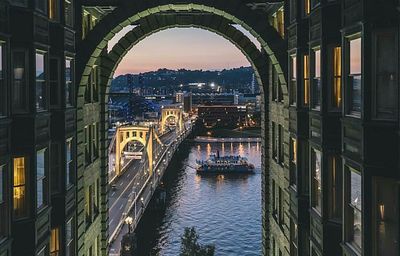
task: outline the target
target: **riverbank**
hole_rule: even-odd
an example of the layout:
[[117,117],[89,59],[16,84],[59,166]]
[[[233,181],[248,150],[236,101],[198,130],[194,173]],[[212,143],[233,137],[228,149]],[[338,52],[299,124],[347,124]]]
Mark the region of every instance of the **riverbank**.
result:
[[202,136],[211,136],[215,138],[257,138],[261,137],[261,129],[259,128],[250,128],[239,130],[241,129],[235,129],[215,128],[217,129],[213,129],[207,130],[208,131],[204,134],[199,134]]

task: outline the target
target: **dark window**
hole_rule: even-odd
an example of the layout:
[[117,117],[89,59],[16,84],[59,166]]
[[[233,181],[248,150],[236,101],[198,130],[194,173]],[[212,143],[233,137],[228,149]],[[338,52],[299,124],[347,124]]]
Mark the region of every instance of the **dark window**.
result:
[[36,5],[36,9],[39,11],[43,13],[47,13],[47,1],[49,0],[35,0]]
[[384,179],[380,179],[374,182],[374,208],[374,223],[375,239],[376,241],[373,255],[398,255],[399,251],[399,212],[400,208],[399,207],[400,185],[392,180]]
[[362,45],[361,38],[357,38],[349,40],[348,52],[348,64],[347,89],[347,95],[348,99],[346,101],[348,105],[347,108],[347,113],[353,115],[360,116],[361,112],[361,105],[362,71]]
[[0,41],[0,116],[6,116],[7,114],[7,104],[8,100],[7,95],[7,90],[5,78],[6,73],[5,70],[5,56],[6,58],[5,49],[5,44]]
[[75,243],[74,234],[74,220],[72,217],[71,219],[67,221],[65,228],[65,239],[66,247],[65,245],[66,250],[65,255],[68,256],[75,256],[74,241]]
[[92,160],[94,160],[98,158],[98,127],[97,123],[95,123],[91,125],[91,140],[92,156]]
[[374,49],[375,69],[375,73],[374,80],[375,84],[374,88],[375,90],[373,95],[374,99],[374,117],[380,119],[395,119],[396,117],[398,86],[398,73],[397,75],[398,66],[396,54],[397,52],[397,39],[394,32],[382,32],[375,35]]
[[45,59],[45,54],[41,52],[36,52],[36,58],[35,56],[36,62],[36,71],[35,75],[36,79],[36,109],[39,110],[44,110],[46,107],[46,75],[45,68],[46,70]]
[[90,147],[90,126],[85,126],[84,131],[84,137],[85,155],[85,159],[86,165],[89,165],[91,162],[91,157],[90,152],[91,154]]
[[62,185],[61,177],[62,173],[61,154],[61,147],[59,143],[53,143],[51,146],[50,154],[51,164],[51,176],[50,174],[51,183],[50,181],[51,187],[51,193],[53,194],[62,192],[62,188],[61,183]]
[[68,27],[73,27],[74,25],[74,21],[73,23],[74,18],[73,11],[74,11],[73,6],[73,0],[64,0],[64,11],[65,25],[70,26]]
[[65,183],[67,188],[73,184],[74,174],[74,162],[73,158],[74,154],[73,147],[73,139],[71,138],[66,141],[66,175],[65,177],[66,181]]
[[27,65],[26,52],[24,51],[14,51],[13,54],[13,74],[12,72],[13,80],[13,89],[12,91],[13,95],[12,99],[13,109],[14,112],[23,112],[27,111],[28,96],[27,95],[27,78],[26,80],[27,73],[26,69]]
[[54,58],[50,59],[50,66],[49,64],[50,72],[50,105],[53,106],[59,106],[60,102],[60,67],[59,60]]
[[8,207],[7,190],[7,183],[8,185],[7,178],[7,166],[5,165],[0,165],[0,221],[0,239],[8,235],[8,227],[9,223],[8,212]]
[[38,151],[36,157],[36,196],[37,208],[39,209],[47,205],[48,199],[48,184],[47,179],[48,181],[47,174],[47,165],[46,161],[47,149],[43,149],[43,150]]
[[296,223],[291,219],[290,228],[290,236],[291,246],[290,250],[291,254],[289,255],[293,256],[297,256],[298,254],[298,227]]
[[282,164],[284,164],[284,127],[281,125],[279,125],[278,138],[279,154],[279,162]]
[[278,152],[277,147],[278,149],[277,134],[277,128],[275,123],[273,121],[272,123],[272,155],[273,159],[277,160],[278,156]]
[[342,216],[342,183],[343,181],[342,176],[342,171],[341,158],[338,156],[330,156],[329,158],[328,169],[329,173],[328,180],[329,191],[328,195],[329,199],[329,218],[334,219],[341,222]]

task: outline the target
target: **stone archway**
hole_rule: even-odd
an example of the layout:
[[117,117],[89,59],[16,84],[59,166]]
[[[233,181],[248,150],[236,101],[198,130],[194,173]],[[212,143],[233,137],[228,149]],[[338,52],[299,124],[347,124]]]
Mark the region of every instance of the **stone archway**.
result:
[[[226,6],[220,1],[211,1],[209,5],[197,3],[157,5],[156,0],[136,5],[125,3],[103,18],[87,36],[78,49],[78,54],[82,62],[77,63],[77,77],[80,82],[78,90],[78,101],[77,112],[82,112],[84,89],[93,66],[96,62],[100,67],[102,75],[101,98],[101,112],[102,134],[106,134],[107,128],[107,101],[109,85],[115,70],[119,63],[132,46],[149,35],[164,29],[175,27],[199,27],[221,35],[237,46],[248,59],[254,68],[258,82],[261,86],[262,100],[262,118],[263,154],[262,158],[263,178],[262,191],[263,189],[263,197],[268,189],[268,175],[265,171],[268,167],[269,152],[268,148],[269,140],[269,109],[268,98],[269,62],[276,68],[286,103],[288,102],[286,80],[284,74],[287,67],[287,55],[285,51],[285,42],[267,22],[259,22],[260,15],[249,15],[249,8],[235,0],[231,6]],[[109,54],[105,50],[108,40],[125,26],[133,23],[138,26],[122,38],[113,48]],[[261,43],[262,51],[258,50],[252,42],[231,24],[239,24],[248,29]],[[78,135],[84,124],[78,118]],[[263,222],[263,229],[265,234],[267,227],[266,218]],[[103,176],[103,184],[106,184],[107,177]],[[106,148],[106,140],[104,139],[103,147]],[[107,212],[103,220],[107,221]],[[263,204],[264,212],[268,211]],[[242,20],[247,17],[246,23]],[[223,12],[220,8],[226,8]],[[168,13],[168,16],[161,15]],[[104,195],[107,195],[106,188]],[[103,245],[104,249],[108,245]]]

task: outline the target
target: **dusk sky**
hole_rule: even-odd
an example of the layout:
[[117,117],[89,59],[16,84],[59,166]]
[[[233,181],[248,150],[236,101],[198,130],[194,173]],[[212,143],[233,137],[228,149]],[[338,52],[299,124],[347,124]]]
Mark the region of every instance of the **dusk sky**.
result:
[[[174,28],[159,32],[148,37],[137,44],[131,50],[124,58],[115,72],[115,76],[128,73],[138,73],[156,70],[160,68],[177,69],[182,68],[191,69],[218,70],[226,68],[231,68],[250,65],[245,56],[230,42],[217,34],[205,30],[194,28]],[[109,47],[116,43],[119,39],[123,35],[133,27],[129,27],[124,29],[111,40]]]

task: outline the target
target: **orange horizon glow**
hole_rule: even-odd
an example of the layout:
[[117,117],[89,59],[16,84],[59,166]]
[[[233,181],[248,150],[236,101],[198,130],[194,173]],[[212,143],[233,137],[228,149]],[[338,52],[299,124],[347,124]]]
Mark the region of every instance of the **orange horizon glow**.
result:
[[[161,68],[173,69],[174,70],[183,68],[193,70],[218,70],[236,68],[244,66],[251,66],[244,54],[230,42],[224,38],[216,34],[202,29],[194,28],[172,28],[151,35],[141,41],[130,50],[120,63],[115,72],[114,77],[129,73],[135,74],[157,70]],[[111,40],[110,45],[112,46],[125,33],[132,28],[127,28],[121,35]]]

